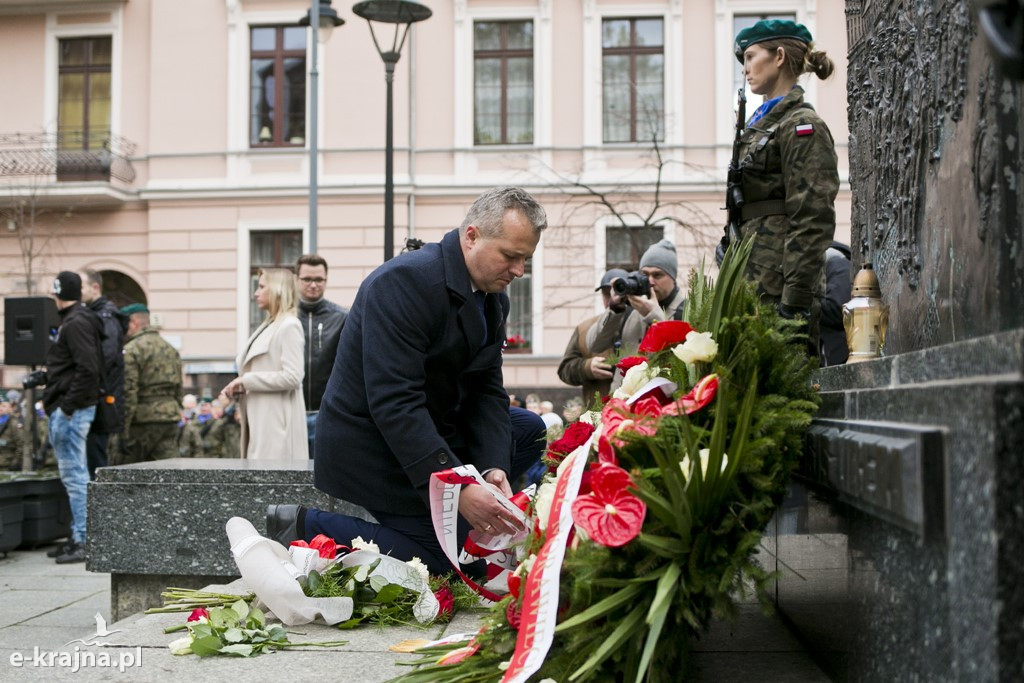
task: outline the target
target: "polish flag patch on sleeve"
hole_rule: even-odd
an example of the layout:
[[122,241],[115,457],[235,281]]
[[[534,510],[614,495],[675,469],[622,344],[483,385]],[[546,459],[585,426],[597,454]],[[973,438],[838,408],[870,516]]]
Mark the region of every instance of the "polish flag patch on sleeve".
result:
[[796,126],[795,131],[797,136],[806,136],[814,134],[813,124],[802,124]]

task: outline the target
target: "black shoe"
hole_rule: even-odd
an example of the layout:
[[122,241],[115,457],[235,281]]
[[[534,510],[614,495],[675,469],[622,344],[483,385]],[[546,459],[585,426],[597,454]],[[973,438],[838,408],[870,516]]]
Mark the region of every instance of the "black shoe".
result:
[[59,545],[55,548],[47,552],[46,554],[48,558],[55,558],[66,553],[73,544],[70,540]]
[[287,548],[293,540],[301,540],[302,536],[298,529],[298,519],[301,509],[299,505],[280,504],[268,506],[266,516],[267,537],[280,543]]
[[65,553],[57,556],[55,560],[57,564],[64,564],[86,562],[86,551],[84,543],[71,543]]

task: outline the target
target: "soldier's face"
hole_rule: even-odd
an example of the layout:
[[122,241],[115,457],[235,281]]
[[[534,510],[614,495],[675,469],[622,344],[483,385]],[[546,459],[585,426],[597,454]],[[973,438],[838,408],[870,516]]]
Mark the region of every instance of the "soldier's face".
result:
[[0,416],[7,415],[11,414],[12,410],[11,403],[6,401],[2,401],[4,402],[0,402]]
[[778,80],[784,60],[784,52],[782,48],[778,48],[774,51],[770,51],[757,44],[748,47],[744,53],[744,70],[746,79],[750,86],[752,93],[760,95],[768,95],[772,93]]

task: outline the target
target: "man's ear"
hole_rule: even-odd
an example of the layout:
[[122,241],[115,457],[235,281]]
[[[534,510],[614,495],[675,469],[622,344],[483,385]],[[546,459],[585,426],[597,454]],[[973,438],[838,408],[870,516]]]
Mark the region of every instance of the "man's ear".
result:
[[466,227],[465,236],[468,244],[471,245],[475,244],[480,238],[480,234],[479,230],[476,226],[472,224]]

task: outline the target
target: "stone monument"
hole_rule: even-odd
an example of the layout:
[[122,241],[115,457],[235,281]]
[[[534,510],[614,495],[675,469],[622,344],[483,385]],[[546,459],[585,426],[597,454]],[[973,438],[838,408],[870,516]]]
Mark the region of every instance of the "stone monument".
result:
[[991,55],[988,37],[1000,19],[1017,17],[1016,50],[1021,50],[1019,0],[978,2],[996,13],[981,17],[969,0],[847,0],[849,47],[848,87],[854,266],[872,260],[891,314],[883,359],[819,371],[822,407],[811,429],[802,469],[765,542],[771,568],[778,569],[777,605],[826,670],[839,681],[915,680],[1024,681],[1024,312],[1024,208],[1022,88]]

